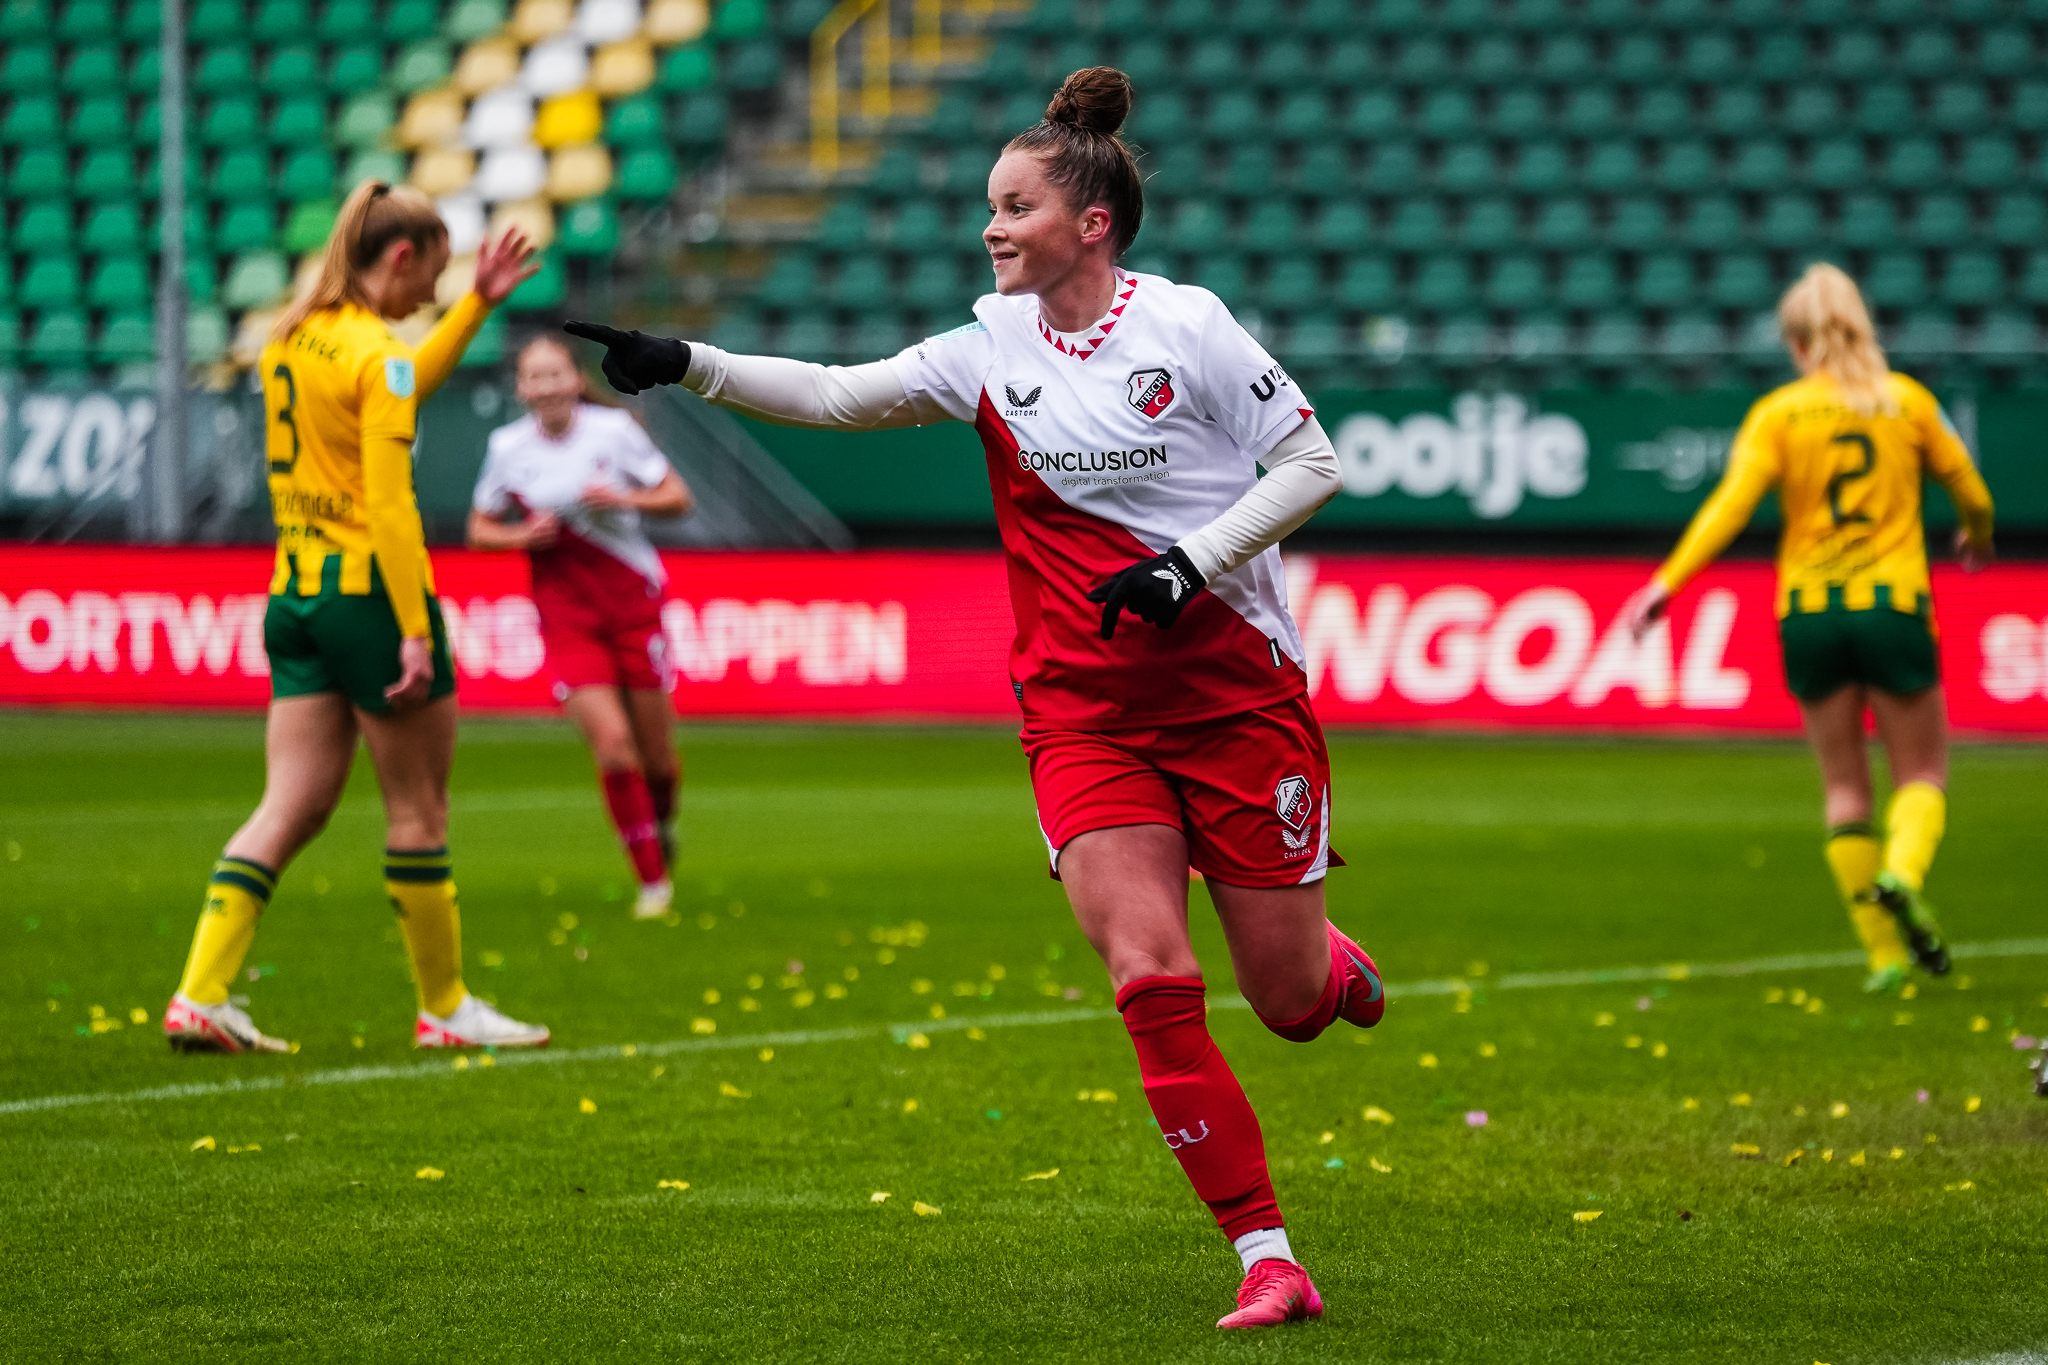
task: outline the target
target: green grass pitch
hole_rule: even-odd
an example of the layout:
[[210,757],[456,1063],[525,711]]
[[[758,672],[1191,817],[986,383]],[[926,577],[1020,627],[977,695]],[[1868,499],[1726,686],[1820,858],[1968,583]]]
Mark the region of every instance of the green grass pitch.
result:
[[[1977,955],[1905,1001],[1864,998],[1852,965],[1516,987],[1516,975],[1834,953],[1853,945],[1818,853],[1817,778],[1799,746],[1337,736],[1335,918],[1375,952],[1392,983],[1440,983],[1395,999],[1381,1028],[1288,1045],[1241,1009],[1216,1008],[1211,1023],[1258,1109],[1294,1244],[1329,1303],[1325,1322],[1259,1334],[1218,1334],[1239,1269],[1153,1128],[1102,974],[1048,878],[1016,739],[997,730],[691,727],[677,924],[629,922],[626,873],[579,745],[560,724],[470,722],[462,732],[452,834],[472,987],[557,1032],[550,1055],[482,1064],[411,1053],[411,986],[379,880],[380,816],[366,763],[330,829],[286,875],[250,959],[252,1013],[301,1049],[283,1058],[173,1057],[158,1033],[212,857],[260,790],[260,725],[253,720],[14,715],[0,725],[0,1101],[115,1094],[119,1101],[0,1111],[0,1243],[10,1268],[0,1358],[28,1361],[1178,1361],[1935,1362],[2048,1349],[2048,1106],[2034,1096],[2012,1034],[2048,1032],[2048,954]],[[1949,837],[1929,888],[1960,943],[2042,934],[2040,826],[2048,751],[2014,747],[1958,751]],[[1233,990],[1205,895],[1192,891],[1197,940],[1219,1005]]]

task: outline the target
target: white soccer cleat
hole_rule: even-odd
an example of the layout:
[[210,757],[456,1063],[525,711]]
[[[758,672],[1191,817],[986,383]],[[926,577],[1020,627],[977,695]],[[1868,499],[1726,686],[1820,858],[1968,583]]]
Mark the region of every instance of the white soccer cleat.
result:
[[450,1016],[441,1019],[422,1010],[416,1017],[415,1048],[514,1047],[545,1047],[552,1037],[547,1027],[514,1020],[472,994],[466,994],[462,1002]]
[[672,881],[665,878],[659,882],[641,885],[633,910],[633,919],[638,920],[654,920],[663,918],[670,913],[675,895]]
[[249,1051],[282,1053],[290,1051],[290,1043],[261,1033],[245,1011],[230,1003],[209,1006],[199,1004],[180,993],[173,996],[163,1015],[162,1027],[173,1050],[182,1052],[211,1051],[234,1053]]

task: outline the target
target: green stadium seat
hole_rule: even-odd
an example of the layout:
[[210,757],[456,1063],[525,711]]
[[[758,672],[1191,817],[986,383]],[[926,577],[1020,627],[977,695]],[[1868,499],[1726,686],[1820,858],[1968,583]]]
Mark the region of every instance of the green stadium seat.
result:
[[1639,133],[1661,138],[1678,136],[1691,130],[1697,120],[1685,89],[1667,83],[1637,93],[1629,118],[1630,126]]
[[120,18],[119,35],[125,41],[131,43],[156,43],[161,32],[161,0],[128,0]]
[[1347,88],[1352,88],[1365,83],[1375,75],[1375,60],[1372,48],[1363,41],[1355,39],[1342,39],[1332,44],[1325,54],[1319,74],[1324,85]]
[[1353,186],[1355,177],[1348,148],[1339,140],[1329,139],[1308,146],[1296,167],[1294,181],[1297,189],[1304,193],[1324,196],[1348,192]]
[[[1261,44],[1254,68],[1255,79],[1262,85],[1289,91],[1297,87],[1312,68],[1312,57],[1307,47],[1293,36],[1270,36]],[[1286,32],[1285,24],[1275,24],[1274,32]]]
[[30,255],[50,254],[68,251],[74,243],[74,214],[69,199],[55,198],[29,202],[23,209],[12,234],[12,246],[15,251]]
[[837,199],[818,220],[811,235],[812,244],[824,250],[844,252],[859,250],[870,243],[871,210],[866,200],[856,196]]
[[1534,74],[1547,81],[1562,84],[1576,81],[1592,73],[1596,65],[1593,49],[1587,39],[1577,33],[1552,33],[1542,41],[1536,60]]
[[755,298],[768,307],[785,308],[802,307],[815,298],[819,290],[816,257],[804,252],[786,252],[777,258],[772,268],[756,291]]
[[1126,131],[1136,141],[1149,148],[1156,148],[1185,139],[1193,130],[1193,116],[1185,97],[1177,91],[1166,90],[1138,104]]
[[1249,292],[1249,282],[1242,258],[1235,255],[1222,255],[1206,258],[1197,263],[1191,282],[1217,295],[1226,306],[1234,308],[1242,305]]
[[328,0],[318,19],[314,32],[323,42],[334,44],[371,40],[377,36],[378,26],[376,10],[372,0]]
[[56,69],[56,49],[47,43],[19,42],[7,44],[4,59],[0,59],[0,91],[17,96],[43,96],[50,88],[50,72]]
[[[1034,80],[1031,48],[1025,40],[996,42],[976,78],[985,93],[1022,88]],[[799,3],[829,4],[829,0],[798,0]],[[784,8],[785,21],[797,4],[793,3]]]
[[1637,145],[1631,140],[1614,140],[1599,144],[1590,150],[1581,179],[1587,187],[1597,191],[1614,191],[1632,187],[1642,178],[1642,159]]
[[[375,44],[356,44],[337,49],[326,71],[325,82],[327,88],[339,94],[346,95],[375,90],[383,83],[385,64],[382,49]],[[286,82],[276,69],[265,72],[273,90],[286,91],[298,88],[295,83]]]
[[87,153],[73,181],[72,190],[75,195],[93,201],[119,200],[133,197],[137,191],[134,154],[126,146],[115,148],[101,148]]
[[1655,183],[1665,190],[1679,192],[1695,192],[1717,183],[1721,179],[1712,146],[1701,139],[1689,138],[1665,144],[1654,171]]
[[456,0],[449,13],[442,31],[449,41],[457,43],[468,43],[491,35],[501,28],[509,18],[506,0]]
[[1442,139],[1459,138],[1469,135],[1479,124],[1477,106],[1471,93],[1461,88],[1447,88],[1432,92],[1423,101],[1417,124],[1418,128],[1425,136]]
[[509,326],[502,312],[493,311],[481,324],[457,362],[457,368],[487,368],[501,364],[506,357]]
[[[1147,88],[1163,85],[1178,85],[1180,75],[1164,44],[1148,38],[1126,42],[1117,61],[1134,82],[1143,82]],[[1070,55],[1081,55],[1076,51]]]
[[1605,73],[1609,78],[1632,84],[1647,83],[1663,78],[1667,61],[1662,35],[1648,32],[1635,32],[1622,35],[1611,52]]
[[[729,46],[717,72],[723,84],[735,90],[750,91],[771,91],[779,85],[782,74],[782,58],[779,48],[772,42],[749,42]],[[743,0],[729,0],[726,10]]]
[[1854,114],[1854,125],[1860,132],[1890,136],[1904,133],[1915,127],[1919,119],[1916,101],[1910,87],[1899,82],[1865,84],[1859,89]]
[[1959,196],[1942,192],[1920,196],[1909,219],[1912,238],[1923,246],[1950,247],[1964,244],[1974,236],[1973,216],[1968,201]]
[[1830,33],[1827,48],[1827,68],[1835,78],[1853,80],[1876,76],[1887,66],[1884,42],[1880,34],[1868,29],[1851,28]]
[[[156,158],[145,156],[139,187],[140,197],[146,200],[155,200],[160,196],[161,182],[161,168]],[[183,178],[188,206],[197,204],[201,199],[201,167],[199,158],[195,154],[187,153]]]
[[1919,189],[1939,184],[1944,177],[1945,160],[1940,142],[1932,137],[1910,136],[1894,140],[1888,149],[1883,172],[1883,179],[1898,188]]
[[139,205],[131,201],[96,205],[88,214],[79,242],[85,251],[97,254],[108,253],[134,253],[152,249],[155,243],[147,238]]
[[1398,293],[1397,278],[1391,261],[1384,257],[1369,255],[1353,257],[1345,261],[1336,292],[1336,302],[1345,308],[1375,310],[1390,307]]
[[39,319],[25,349],[28,357],[35,364],[53,367],[68,367],[85,365],[90,354],[90,335],[86,315],[68,308],[56,308],[45,311]]
[[325,141],[327,132],[327,104],[321,96],[289,96],[279,101],[264,132],[268,141],[275,146],[299,146],[315,144]]
[[1459,229],[1459,238],[1467,248],[1482,251],[1503,250],[1521,243],[1520,215],[1513,201],[1505,198],[1489,197],[1469,202]]
[[1169,199],[1202,192],[1208,178],[1206,153],[1199,143],[1178,143],[1145,158],[1141,165],[1147,177],[1148,193]]
[[1506,347],[1509,358],[1522,363],[1539,363],[1560,357],[1568,350],[1570,341],[1569,328],[1556,316],[1540,312],[1535,314],[1525,313],[1517,316],[1508,329]]
[[869,188],[886,195],[903,195],[917,192],[920,186],[921,176],[920,158],[912,148],[896,144],[885,149],[877,159],[868,179]]
[[128,142],[134,139],[128,99],[123,94],[103,94],[83,98],[76,105],[66,130],[66,139],[74,145],[92,146],[113,142]]
[[1844,116],[1841,97],[1833,86],[1820,84],[1799,85],[1788,92],[1779,121],[1782,127],[1796,134],[1811,136],[1833,132],[1843,124]]
[[977,103],[969,91],[955,90],[943,94],[936,103],[924,129],[928,136],[944,141],[967,139],[973,136],[978,119]]
[[1905,35],[1898,61],[1900,67],[1908,76],[1924,79],[1946,75],[1961,64],[1961,56],[1952,29],[1938,25],[1925,25],[1913,29]]
[[1989,237],[2001,246],[2015,247],[2030,246],[2048,238],[2048,207],[2037,192],[2009,192],[2000,195],[1994,203],[1989,223]]
[[1718,320],[1698,314],[1685,314],[1669,319],[1661,331],[1657,344],[1658,352],[1672,359],[1687,360],[1716,355],[1724,350],[1726,342],[1724,330]]
[[[1192,84],[1207,87],[1217,87],[1238,83],[1243,77],[1243,63],[1236,39],[1218,34],[1196,41],[1182,70],[1183,77]],[[1185,4],[1187,0],[1175,0],[1175,8]]]
[[1495,259],[1487,275],[1484,294],[1486,303],[1491,307],[1509,310],[1520,310],[1537,306],[1545,300],[1547,285],[1543,264],[1537,256],[1523,254],[1508,254]]
[[239,0],[196,0],[187,21],[186,41],[197,44],[247,41],[249,18],[245,5]]
[[1775,283],[1767,260],[1761,256],[1745,252],[1724,253],[1714,259],[1707,294],[1715,304],[1725,308],[1748,309],[1768,306],[1775,297]]
[[224,44],[204,49],[190,74],[191,88],[200,94],[240,94],[257,87],[253,54],[250,48],[241,44]]
[[1303,89],[1289,94],[1282,102],[1276,122],[1277,131],[1282,139],[1304,141],[1325,136],[1328,130],[1336,125],[1336,119],[1327,93],[1318,89]]
[[1836,235],[1848,246],[1863,248],[1891,246],[1901,235],[1895,207],[1889,195],[1865,191],[1844,196]]
[[565,206],[560,215],[557,249],[567,256],[581,257],[609,256],[617,250],[620,234],[617,217],[610,200],[601,197],[582,200]]
[[1542,194],[1562,188],[1570,181],[1572,170],[1569,153],[1562,143],[1548,140],[1520,144],[1514,159],[1511,180],[1514,186],[1525,193]]
[[1648,329],[1640,318],[1627,314],[1605,314],[1590,322],[1582,344],[1588,363],[1603,369],[1634,364],[1650,351]]
[[361,148],[350,155],[336,188],[345,195],[365,179],[376,179],[395,184],[405,181],[408,170],[406,159],[402,154],[379,148]]
[[1884,343],[1893,354],[1911,359],[1945,358],[1956,350],[1959,330],[1953,313],[1946,310],[1921,309],[1907,316],[1897,328],[1887,330]]
[[149,43],[136,49],[127,67],[126,88],[132,93],[148,96],[156,96],[161,88],[161,51],[158,45]]
[[1438,165],[1436,175],[1437,184],[1454,193],[1473,193],[1497,184],[1498,173],[1492,145],[1481,142],[1464,142],[1446,148]]
[[1810,78],[1816,66],[1812,48],[1805,34],[1796,28],[1780,26],[1759,36],[1753,55],[1744,73],[1752,78],[1776,82],[1786,82]]
[[1861,140],[1855,137],[1836,137],[1820,141],[1812,147],[1805,170],[1806,181],[1822,189],[1847,189],[1863,183],[1869,178]]
[[1881,253],[1875,257],[1862,282],[1865,294],[1872,303],[1882,308],[1904,308],[1916,306],[1927,297],[1926,263],[1918,251],[1893,250]]
[[977,144],[964,144],[954,147],[945,164],[944,187],[949,193],[960,195],[980,193],[985,194],[989,172],[994,160],[987,149]]
[[1952,81],[1941,84],[1934,89],[1927,122],[1936,128],[1953,132],[1972,132],[1994,122],[1987,90],[1981,83]]
[[244,310],[271,306],[289,293],[291,278],[285,258],[277,252],[258,250],[236,258],[221,289],[221,300],[228,308]]
[[1633,297],[1639,305],[1656,309],[1682,307],[1691,301],[1694,291],[1694,269],[1692,259],[1684,253],[1660,252],[1645,257],[1639,264],[1633,284]]
[[378,91],[357,95],[346,102],[335,119],[331,131],[334,141],[347,147],[379,147],[396,122],[395,103],[390,95]]
[[1962,154],[1955,167],[1955,174],[1958,181],[1967,187],[1986,190],[2003,188],[2022,179],[2020,156],[2017,144],[2011,138],[1998,134],[1988,134],[1968,139],[1963,145]]
[[74,46],[63,69],[62,86],[66,90],[80,96],[121,90],[124,78],[121,51],[118,45],[111,43]]
[[1758,228],[1758,238],[1769,246],[1786,249],[1804,249],[1821,241],[1826,234],[1819,204],[1812,196],[1793,193],[1773,195],[1766,203]]
[[1255,206],[1245,221],[1240,238],[1242,249],[1268,255],[1283,255],[1296,249],[1301,233],[1300,217],[1292,204],[1283,200],[1269,200]]
[[1479,85],[1491,86],[1519,78],[1523,71],[1523,63],[1518,45],[1510,35],[1495,32],[1479,35],[1469,47],[1465,68],[1466,77]]
[[1468,365],[1490,359],[1496,350],[1496,337],[1491,323],[1483,318],[1467,316],[1445,318],[1435,330],[1434,351],[1438,358],[1449,365]]
[[[1356,33],[1361,25],[1361,17],[1351,0],[1308,0],[1298,13],[1298,23],[1303,30],[1312,35],[1326,37]],[[1041,6],[1047,0],[1040,0]]]
[[917,200],[903,204],[898,210],[891,235],[891,244],[899,251],[919,253],[941,249],[946,243],[949,236],[945,212],[939,203],[929,200]]
[[298,201],[322,199],[331,191],[339,171],[333,154],[323,146],[305,147],[289,155],[275,183],[276,190],[287,200]]
[[95,266],[86,290],[86,301],[91,307],[121,310],[143,309],[149,306],[152,292],[147,260],[138,255],[103,256]]
[[858,255],[842,263],[828,292],[830,300],[838,306],[855,311],[868,311],[888,305],[893,299],[894,289],[884,262],[878,256]]
[[1548,125],[1549,113],[1545,98],[1540,90],[1528,88],[1515,88],[1499,92],[1495,97],[1488,124],[1495,133],[1516,140],[1526,140],[1539,134]]
[[197,121],[196,142],[203,147],[222,147],[247,144],[251,131],[260,124],[260,103],[254,96],[237,94],[219,97],[211,100]]
[[70,179],[68,157],[62,149],[49,146],[27,147],[17,155],[7,181],[7,193],[14,198],[39,198],[60,195],[68,191]]
[[437,0],[393,0],[385,16],[382,33],[368,36],[379,37],[385,41],[404,44],[434,37],[441,29],[441,7]]
[[1745,234],[1745,222],[1741,207],[1734,198],[1713,193],[1692,200],[1683,225],[1685,240],[1689,245],[1709,250],[1727,249],[1739,243]]
[[1356,96],[1346,108],[1342,117],[1342,131],[1352,137],[1369,140],[1399,132],[1404,122],[1403,106],[1398,94],[1389,90],[1370,90]]
[[1619,277],[1612,257],[1602,253],[1582,253],[1570,257],[1565,264],[1558,290],[1559,301],[1569,308],[1585,310],[1600,310],[1612,308],[1619,302],[1621,291]]
[[1612,88],[1602,86],[1584,86],[1572,91],[1568,96],[1559,123],[1560,128],[1574,136],[1593,137],[1608,135],[1622,124],[1619,103]]
[[711,31],[712,37],[727,41],[756,38],[770,31],[768,8],[763,0],[726,0],[717,7]]
[[679,178],[679,172],[676,162],[664,146],[636,148],[620,159],[614,189],[620,198],[628,201],[649,202],[665,199],[673,192]]
[[1742,144],[1736,150],[1727,175],[1728,182],[1736,187],[1751,191],[1766,191],[1785,184],[1791,177],[1792,160],[1789,147],[1782,140],[1766,138]]
[[1708,126],[1718,133],[1733,137],[1744,137],[1766,129],[1771,121],[1767,100],[1762,89],[1749,85],[1737,84],[1722,87],[1715,91],[1707,116]]
[[[1590,245],[1596,234],[1596,226],[1591,204],[1583,198],[1566,197],[1545,200],[1537,211],[1532,231],[1533,240],[1539,245],[1555,250],[1574,250]],[[1661,206],[1650,202],[1658,209],[1659,217],[1656,236],[1661,236],[1664,224],[1661,215]]]
[[1988,313],[1978,327],[1974,348],[1981,354],[1993,357],[2030,356],[2036,351],[2037,328],[2032,318],[2024,313],[2002,309]]
[[278,95],[318,88],[321,81],[321,68],[318,49],[310,44],[289,44],[272,47],[262,69],[261,86],[268,93]]
[[1322,314],[1296,317],[1286,331],[1282,353],[1287,363],[1298,371],[1345,358],[1353,352],[1352,340],[1357,333],[1336,319]]
[[1995,252],[1973,249],[1953,252],[1948,255],[1940,282],[1940,295],[1945,302],[1964,307],[1979,307],[1996,303],[2004,297],[2006,290],[2003,267]]
[[404,47],[390,66],[389,79],[391,86],[404,93],[413,93],[443,84],[452,73],[452,60],[447,44],[437,40],[423,40]]
[[[1663,202],[1656,198],[1640,196],[1620,200],[1615,203],[1607,231],[1608,240],[1616,246],[1629,249],[1648,248],[1662,243],[1667,239],[1670,229],[1669,215]],[[1545,210],[1559,214],[1559,220],[1554,226],[1561,236],[1545,245],[1572,247],[1583,245],[1591,239],[1591,216],[1588,208],[1582,221],[1567,205],[1577,203],[1584,209],[1583,201],[1556,201]],[[1585,223],[1585,231],[1569,239],[1565,234],[1577,232],[1581,221]]]
[[0,9],[0,41],[11,43],[43,38],[51,34],[54,27],[50,7],[46,0],[8,0]]
[[977,272],[971,283],[958,258],[946,255],[932,255],[918,259],[913,265],[902,292],[903,299],[931,313],[951,315],[962,310],[988,277]]
[[762,328],[758,317],[745,313],[727,313],[712,329],[707,339],[714,345],[735,353],[746,354],[760,354],[765,348]]
[[660,89],[673,92],[693,91],[706,89],[712,84],[715,64],[711,49],[703,43],[692,43],[672,49],[663,61],[657,83]]
[[722,143],[727,130],[728,114],[726,103],[722,96],[706,92],[686,96],[677,104],[671,128],[672,135],[680,146],[693,148],[712,147]]
[[314,17],[309,0],[259,0],[252,30],[253,35],[259,43],[276,43],[303,41],[314,29]]
[[1169,244],[1175,249],[1190,252],[1209,252],[1223,246],[1226,236],[1226,223],[1221,209],[1212,202],[1197,199],[1184,201],[1174,211],[1166,236]]
[[2036,250],[2029,253],[2024,264],[2017,291],[2020,299],[2026,303],[2037,306],[2048,305],[2048,250]]
[[1327,292],[1316,260],[1297,256],[1282,259],[1273,264],[1264,283],[1264,301],[1268,307],[1291,311],[1320,306]]
[[79,262],[70,254],[30,257],[16,292],[17,301],[30,309],[43,309],[68,306],[76,303],[81,293]]
[[1580,19],[1587,28],[1597,31],[1617,34],[1643,25],[1647,17],[1636,0],[1582,0]]
[[219,277],[214,257],[209,253],[203,255],[188,257],[185,264],[185,280],[188,299],[195,304],[211,304],[219,294]]
[[1733,39],[1726,33],[1711,29],[1691,35],[1685,43],[1681,66],[1685,75],[1697,83],[1719,83],[1735,78],[1742,65],[1739,52]]
[[54,143],[59,140],[62,130],[61,107],[57,100],[49,96],[21,95],[12,100],[4,120],[0,120],[0,146],[29,146]]
[[1413,252],[1429,250],[1442,244],[1449,236],[1448,218],[1442,205],[1437,200],[1426,198],[1411,198],[1398,201],[1388,224],[1384,241],[1398,250]]
[[[9,302],[13,294],[13,267],[11,258],[0,252],[0,305]],[[18,316],[12,308],[0,308],[0,328],[15,328],[18,332]],[[12,353],[7,349],[15,334],[5,331],[0,331],[0,359]]]
[[1363,205],[1354,199],[1327,200],[1312,226],[1312,237],[1316,246],[1326,251],[1350,252],[1362,249],[1371,238],[1371,221]]
[[785,320],[775,347],[776,352],[793,359],[827,364],[836,358],[836,330],[829,319],[815,314],[806,313]]
[[1261,136],[1263,126],[1263,118],[1258,102],[1248,91],[1234,90],[1219,93],[1211,99],[1203,123],[1208,134],[1216,140],[1227,142]]
[[160,102],[154,98],[142,101],[130,125],[128,140],[140,147],[150,147],[160,143],[162,130]]
[[1233,146],[1225,162],[1221,179],[1221,188],[1229,195],[1247,198],[1263,197],[1271,189],[1279,168],[1271,147],[1256,140],[1245,140]]
[[271,158],[267,149],[243,146],[228,151],[220,155],[206,183],[206,194],[215,200],[238,200],[265,193],[271,186]]
[[323,249],[338,217],[339,202],[331,198],[321,197],[294,205],[288,215],[281,237],[282,246],[289,253],[300,256]]
[[265,250],[274,244],[277,236],[277,214],[274,205],[266,199],[252,198],[229,204],[222,215],[215,243],[223,252],[240,253]]

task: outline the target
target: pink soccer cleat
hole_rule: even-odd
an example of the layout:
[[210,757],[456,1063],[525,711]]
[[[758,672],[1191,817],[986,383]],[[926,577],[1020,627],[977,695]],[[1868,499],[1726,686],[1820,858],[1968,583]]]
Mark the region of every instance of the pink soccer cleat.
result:
[[290,1052],[292,1044],[263,1034],[243,1010],[231,1003],[208,1006],[199,1004],[181,993],[174,996],[164,1012],[161,1026],[173,1050],[183,1052]]
[[415,1047],[421,1049],[482,1047],[546,1047],[550,1040],[550,1032],[545,1026],[521,1022],[507,1016],[473,995],[466,995],[455,1011],[445,1019],[422,1010],[416,1017]]
[[1332,924],[1329,928],[1333,958],[1340,966],[1344,977],[1338,1015],[1360,1028],[1369,1028],[1381,1021],[1385,1010],[1385,990],[1375,964],[1359,945]]
[[1324,1304],[1304,1269],[1295,1262],[1278,1259],[1266,1259],[1255,1262],[1237,1294],[1238,1310],[1218,1320],[1217,1327],[1228,1329],[1280,1325],[1288,1322],[1321,1317]]

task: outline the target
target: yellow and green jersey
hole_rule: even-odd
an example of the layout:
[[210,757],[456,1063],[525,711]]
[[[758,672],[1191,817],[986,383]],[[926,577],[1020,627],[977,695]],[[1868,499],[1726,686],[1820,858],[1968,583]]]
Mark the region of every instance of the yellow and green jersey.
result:
[[416,351],[394,336],[383,318],[351,302],[316,312],[287,337],[269,342],[259,361],[266,406],[266,443],[273,516],[280,535],[271,593],[320,594],[324,583],[346,595],[371,594],[374,562],[404,637],[426,637],[431,633],[425,598],[434,590],[413,483],[411,455],[419,403],[445,380],[488,313],[488,307],[472,292],[455,305]]
[[1906,612],[1922,611],[1930,596],[1921,514],[1923,478],[1930,475],[1947,489],[1972,540],[1989,541],[1992,524],[1992,500],[1963,443],[1928,390],[1897,372],[1887,378],[1888,405],[1874,413],[1861,413],[1846,402],[1833,378],[1818,372],[1774,391],[1754,405],[1735,438],[1724,476],[1656,577],[1673,595],[1724,551],[1772,486],[1779,490],[1783,522],[1778,559],[1777,615],[1823,611],[1832,604],[1856,611],[1884,605]]

